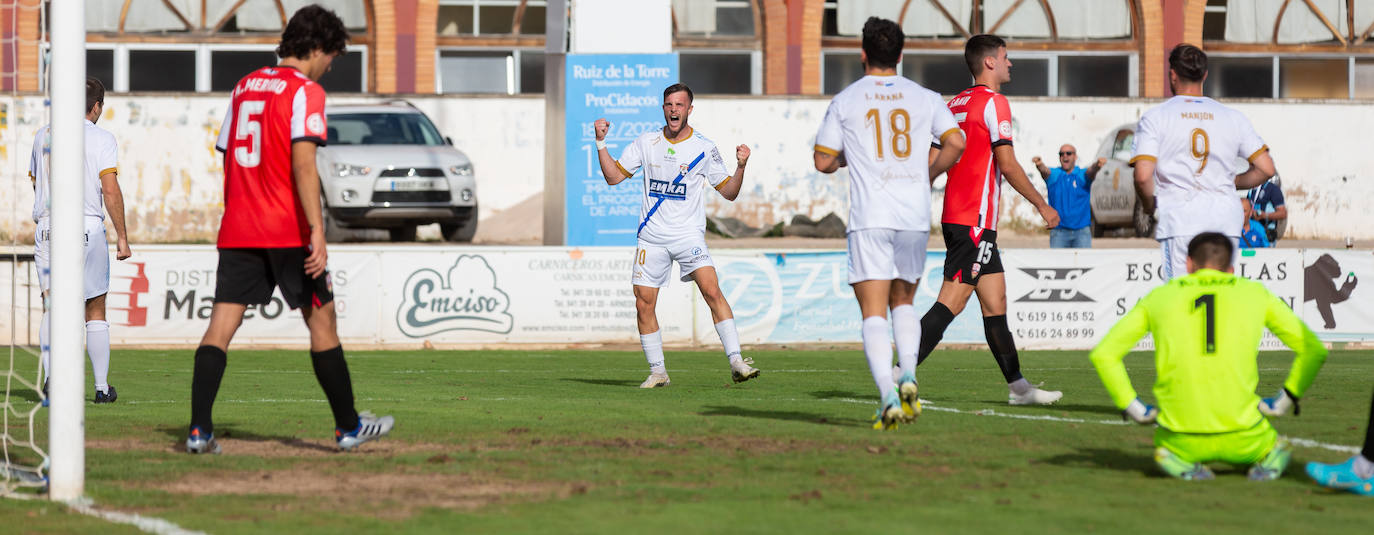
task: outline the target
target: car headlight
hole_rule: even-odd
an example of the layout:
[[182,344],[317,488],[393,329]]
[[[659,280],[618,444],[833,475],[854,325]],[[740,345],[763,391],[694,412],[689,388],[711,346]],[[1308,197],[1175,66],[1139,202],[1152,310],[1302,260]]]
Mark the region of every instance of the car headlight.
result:
[[334,163],[333,166],[335,176],[339,177],[360,176],[365,176],[371,173],[371,168],[367,166],[356,165],[340,163]]
[[450,173],[457,176],[469,176],[473,175],[473,168],[471,164],[454,165],[449,167]]

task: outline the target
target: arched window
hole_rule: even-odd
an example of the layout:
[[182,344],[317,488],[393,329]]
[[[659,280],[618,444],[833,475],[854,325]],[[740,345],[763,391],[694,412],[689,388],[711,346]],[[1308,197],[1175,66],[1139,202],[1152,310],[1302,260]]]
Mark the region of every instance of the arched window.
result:
[[904,75],[943,94],[955,94],[972,82],[962,58],[963,42],[973,34],[991,33],[1008,39],[1012,44],[1013,81],[1003,86],[1003,92],[1010,95],[1061,96],[1135,96],[1141,19],[1138,0],[843,0],[826,2],[823,30],[823,86],[826,93],[834,93],[863,74],[858,59],[859,38],[864,21],[870,16],[879,16],[900,22],[908,39],[901,68]]
[[1279,98],[1374,98],[1374,43],[1370,39],[1374,29],[1374,0],[1250,0],[1242,1],[1208,0],[1203,19],[1204,48],[1209,52],[1208,94],[1224,97]]
[[320,82],[328,91],[361,92],[367,88],[367,53],[371,40],[371,0],[116,0],[87,3],[86,16],[88,73],[102,79],[113,91],[229,91],[239,78],[256,68],[277,63],[274,49],[286,22],[295,11],[309,4],[319,4],[339,15],[350,32],[350,45],[347,53],[335,60],[331,70]]

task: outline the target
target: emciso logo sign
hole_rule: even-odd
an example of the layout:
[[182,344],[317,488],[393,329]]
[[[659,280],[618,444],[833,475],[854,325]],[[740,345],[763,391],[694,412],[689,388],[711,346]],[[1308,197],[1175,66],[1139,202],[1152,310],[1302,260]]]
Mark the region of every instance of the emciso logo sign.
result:
[[481,331],[507,335],[513,328],[513,316],[509,313],[510,297],[498,287],[496,274],[484,258],[478,255],[461,255],[445,274],[429,268],[418,269],[408,277],[403,287],[403,300],[396,317],[398,327],[405,336],[420,338],[444,332],[458,330]]

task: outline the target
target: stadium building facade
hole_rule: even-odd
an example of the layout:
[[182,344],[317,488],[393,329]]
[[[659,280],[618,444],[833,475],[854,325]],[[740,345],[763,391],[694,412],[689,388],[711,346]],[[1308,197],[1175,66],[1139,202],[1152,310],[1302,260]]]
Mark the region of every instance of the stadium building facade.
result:
[[[1160,98],[1167,95],[1166,52],[1177,42],[1201,43],[1214,59],[1208,92],[1222,98],[1374,99],[1374,0],[1261,1],[1193,0],[673,0],[673,48],[680,54],[682,74],[705,94],[791,95],[833,94],[860,74],[858,36],[863,21],[872,14],[900,21],[908,37],[902,73],[944,94],[955,94],[967,83],[960,51],[968,34],[994,33],[1010,39],[1018,77],[1004,89],[1011,96]],[[429,94],[526,94],[543,92],[546,0],[318,0],[341,15],[354,35],[350,49],[324,82],[331,93]],[[307,0],[110,0],[88,4],[86,21],[88,69],[116,92],[214,92],[227,90],[242,72],[273,60],[272,49],[286,17]],[[5,37],[0,55],[0,89],[21,92],[42,91],[47,54],[46,2],[0,0],[0,19]]]

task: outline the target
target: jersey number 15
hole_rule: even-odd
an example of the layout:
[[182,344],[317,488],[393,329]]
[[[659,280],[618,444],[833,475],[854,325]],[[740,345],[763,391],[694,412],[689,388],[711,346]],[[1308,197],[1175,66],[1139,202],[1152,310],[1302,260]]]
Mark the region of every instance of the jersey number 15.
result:
[[[903,160],[910,156],[912,148],[912,142],[910,134],[910,118],[908,112],[904,109],[898,108],[891,110],[888,114],[888,121],[891,132],[890,140],[891,152],[899,160]],[[883,128],[878,109],[872,108],[865,115],[865,125],[873,127],[875,139],[876,159],[880,161],[884,159],[884,141]]]

